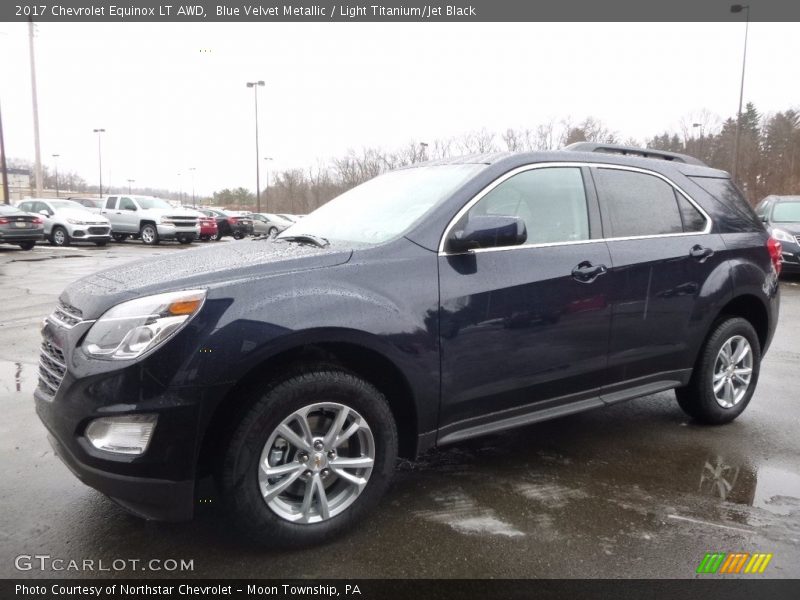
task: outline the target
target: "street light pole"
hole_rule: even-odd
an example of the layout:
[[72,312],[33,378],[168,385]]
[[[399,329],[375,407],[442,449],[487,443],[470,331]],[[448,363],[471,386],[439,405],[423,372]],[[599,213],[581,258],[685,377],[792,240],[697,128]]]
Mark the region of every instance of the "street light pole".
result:
[[102,135],[105,131],[105,128],[96,128],[92,131],[97,134],[98,142],[98,150],[99,172],[99,195],[102,196],[103,195],[102,172],[102,163],[101,140]]
[[132,190],[131,186],[134,181],[135,183],[135,179],[127,179],[127,180],[129,184],[129,194],[132,194]]
[[194,173],[197,169],[193,167],[190,167],[189,170],[191,174],[192,196],[192,202],[193,208],[196,208],[195,190],[194,183]]
[[260,81],[248,82],[246,84],[248,88],[253,88],[254,92],[255,118],[255,138],[256,160],[256,208],[257,208],[256,212],[260,212],[260,161],[258,123],[258,87],[264,87],[266,83],[262,80],[258,80]]
[[731,13],[738,13],[744,11],[746,16],[746,26],[745,30],[742,69],[739,100],[735,135],[732,170],[732,179],[736,181],[739,163],[739,152],[741,132],[743,97],[743,91],[744,87],[749,25],[749,5],[733,4],[730,8]]
[[428,159],[427,158],[427,149],[429,145],[427,142],[420,142],[420,152],[421,158],[423,162]]
[[183,203],[183,189],[181,173],[179,172],[178,171],[177,175],[179,179],[179,201],[182,207]]
[[9,188],[8,184],[7,167],[2,120],[2,115],[0,110],[0,174],[2,178],[3,202],[6,204],[10,204]]
[[58,170],[58,159],[60,155],[58,154],[52,154],[52,156],[55,160],[55,180],[56,196],[58,199],[59,195],[59,191]]
[[[266,170],[265,199],[265,204],[266,212],[269,212],[269,194],[268,190],[269,186],[269,166],[267,162]],[[264,157],[264,161],[273,161],[273,157]],[[258,209],[257,212],[261,212]],[[256,207],[259,208],[261,207]]]
[[35,33],[33,19],[29,18],[29,49],[31,84],[31,91],[33,114],[34,141],[35,159],[35,176],[36,196],[42,197],[43,179],[40,146],[38,103],[37,81],[35,65],[35,58],[34,41]]

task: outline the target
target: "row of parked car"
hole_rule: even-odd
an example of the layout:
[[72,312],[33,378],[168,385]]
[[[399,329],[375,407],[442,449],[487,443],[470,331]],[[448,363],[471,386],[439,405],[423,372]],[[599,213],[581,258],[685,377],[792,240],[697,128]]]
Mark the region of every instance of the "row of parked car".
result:
[[19,202],[15,208],[4,204],[0,216],[0,242],[13,243],[24,249],[32,249],[37,241],[46,240],[57,246],[65,246],[75,242],[88,242],[103,247],[111,240],[123,242],[129,238],[138,239],[150,246],[170,239],[186,245],[196,240],[218,241],[227,235],[239,240],[249,235],[274,236],[289,227],[302,216],[297,215],[243,212],[208,207],[197,209],[174,206],[167,201],[157,197],[137,195],[109,195],[101,198],[29,199]]

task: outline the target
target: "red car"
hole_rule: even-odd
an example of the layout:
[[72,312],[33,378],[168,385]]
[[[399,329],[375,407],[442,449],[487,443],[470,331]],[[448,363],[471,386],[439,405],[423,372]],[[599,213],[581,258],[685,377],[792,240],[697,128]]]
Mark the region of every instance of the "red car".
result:
[[212,217],[205,216],[201,216],[198,220],[200,228],[200,234],[199,236],[200,240],[205,241],[216,238],[218,233],[218,228],[216,220]]

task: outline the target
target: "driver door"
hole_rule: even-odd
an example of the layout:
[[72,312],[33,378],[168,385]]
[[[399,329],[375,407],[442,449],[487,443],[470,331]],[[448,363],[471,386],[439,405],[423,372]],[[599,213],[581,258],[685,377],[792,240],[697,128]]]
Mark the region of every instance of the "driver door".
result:
[[534,165],[501,178],[480,194],[452,231],[475,215],[519,216],[525,223],[528,238],[522,245],[482,248],[461,253],[443,252],[439,254],[442,391],[440,440],[464,438],[466,432],[495,427],[499,421],[516,418],[527,419],[539,409],[564,410],[571,402],[600,402],[598,395],[607,375],[607,355],[611,310],[608,300],[611,291],[605,272],[611,265],[609,251],[602,237],[598,207],[586,168],[543,165]]

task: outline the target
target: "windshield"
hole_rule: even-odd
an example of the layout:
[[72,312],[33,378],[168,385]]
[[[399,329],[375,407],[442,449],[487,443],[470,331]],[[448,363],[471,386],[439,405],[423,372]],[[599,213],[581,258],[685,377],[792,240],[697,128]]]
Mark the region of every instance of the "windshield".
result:
[[468,179],[483,168],[484,164],[463,164],[420,167],[390,172],[370,180],[340,195],[286,229],[278,238],[284,238],[301,235],[311,235],[332,240],[369,244],[378,244],[397,236],[406,230]]
[[172,207],[169,203],[164,200],[158,198],[142,197],[136,197],[135,199],[136,201],[142,209],[171,209]]
[[800,201],[793,201],[789,202],[780,202],[776,204],[773,210],[772,219],[773,222],[800,222]]
[[67,200],[60,200],[54,201],[52,200],[48,203],[55,209],[78,209],[85,210],[84,206],[76,202]]

